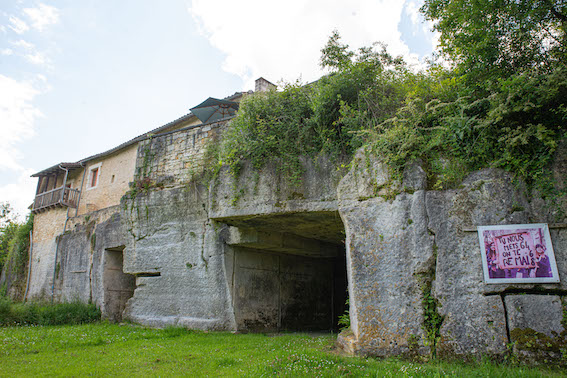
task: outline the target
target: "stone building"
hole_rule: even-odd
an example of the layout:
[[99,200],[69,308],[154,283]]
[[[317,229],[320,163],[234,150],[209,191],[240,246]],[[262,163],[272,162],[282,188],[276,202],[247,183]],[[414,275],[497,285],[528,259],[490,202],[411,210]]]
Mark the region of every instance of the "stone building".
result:
[[[185,156],[177,156],[174,162],[168,162],[168,169],[181,172],[194,161],[198,161],[204,150],[204,144],[222,121],[233,117],[238,103],[248,93],[238,92],[222,100],[210,98],[206,100],[210,103],[224,103],[214,115],[205,114],[206,118],[200,119],[199,109],[109,150],[75,162],[61,163],[36,173],[31,176],[39,178],[36,193],[31,209],[34,214],[34,226],[32,235],[33,255],[30,285],[25,297],[31,299],[41,299],[56,297],[61,300],[69,300],[76,297],[82,300],[89,299],[76,293],[57,292],[57,279],[61,265],[58,253],[58,237],[66,233],[78,223],[88,222],[95,217],[98,222],[106,219],[117,211],[122,197],[131,190],[130,186],[135,180],[139,145],[150,139],[155,135],[167,135],[180,130],[193,136],[193,150]],[[263,79],[259,79],[257,86],[272,84]],[[87,274],[86,269],[78,269],[75,274]],[[143,169],[143,161],[138,169]]]
[[[192,113],[107,152],[73,163],[63,163],[37,173],[39,184],[34,209],[32,277],[28,298],[54,297],[56,301],[77,300],[94,302],[110,320],[126,319],[150,326],[180,326],[197,329],[253,331],[306,330],[337,330],[337,318],[344,313],[348,294],[351,327],[338,338],[342,347],[354,353],[380,355],[506,356],[512,347],[519,356],[534,358],[559,358],[565,346],[566,283],[485,284],[476,226],[533,223],[549,223],[560,278],[567,278],[567,204],[564,197],[553,200],[530,191],[507,172],[488,168],[471,174],[454,190],[429,190],[426,173],[419,163],[412,164],[401,180],[394,180],[377,157],[361,149],[347,168],[341,169],[323,157],[315,161],[305,159],[301,184],[295,187],[281,177],[277,167],[268,166],[258,170],[246,165],[236,178],[224,168],[205,184],[196,178],[205,163],[206,144],[218,142],[234,113],[230,109],[221,117],[202,121],[196,114],[204,115],[197,106]],[[552,165],[558,190],[566,190],[567,148],[561,147]],[[222,100],[208,100],[201,105],[232,107],[244,94]],[[270,85],[260,81],[257,90]]]

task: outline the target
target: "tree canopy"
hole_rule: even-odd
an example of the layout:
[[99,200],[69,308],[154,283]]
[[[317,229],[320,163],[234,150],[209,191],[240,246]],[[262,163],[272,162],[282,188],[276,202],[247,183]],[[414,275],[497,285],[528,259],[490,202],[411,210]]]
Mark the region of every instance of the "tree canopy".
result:
[[426,18],[434,22],[434,29],[440,33],[441,49],[456,65],[462,74],[469,74],[471,81],[490,81],[497,78],[528,71],[547,72],[563,64],[567,56],[567,0],[496,0],[492,1],[464,0],[426,0],[421,9]]

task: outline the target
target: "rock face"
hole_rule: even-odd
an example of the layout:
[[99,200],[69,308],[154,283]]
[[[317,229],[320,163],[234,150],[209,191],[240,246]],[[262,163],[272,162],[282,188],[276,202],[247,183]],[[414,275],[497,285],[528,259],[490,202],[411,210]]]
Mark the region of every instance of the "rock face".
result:
[[505,353],[507,341],[505,313],[500,296],[486,296],[482,293],[491,289],[483,281],[480,249],[476,232],[467,232],[465,228],[478,225],[486,225],[526,223],[521,214],[510,212],[517,203],[527,206],[527,201],[514,191],[510,177],[503,172],[491,170],[486,170],[470,175],[463,183],[461,189],[435,192],[428,192],[426,205],[429,216],[429,227],[434,236],[437,250],[437,267],[433,288],[435,298],[439,301],[439,312],[444,318],[437,347],[440,355],[490,354],[496,355]]
[[[505,301],[509,322],[509,327],[513,335],[516,329],[530,329],[536,332],[542,333],[551,338],[555,337],[561,334],[565,329],[562,323],[563,311],[563,307],[560,296],[554,295],[540,295],[527,294],[523,295],[507,295]],[[511,341],[519,341],[513,337]]]
[[[361,151],[355,158],[353,168],[342,180],[338,188],[339,209],[346,230],[353,341],[348,345],[358,353],[378,355],[428,353],[434,351],[441,356],[502,356],[506,354],[508,344],[516,342],[521,330],[533,330],[550,338],[555,352],[564,347],[561,296],[565,294],[565,284],[523,284],[489,285],[484,283],[479,242],[474,226],[566,221],[556,216],[565,213],[566,207],[564,202],[558,207],[540,199],[529,203],[526,188],[506,172],[488,169],[470,174],[458,189],[438,191],[426,190],[425,173],[416,163],[407,169],[401,182],[393,182],[379,162]],[[560,276],[566,275],[566,228],[550,230]],[[566,165],[564,155],[560,153],[554,164],[554,170],[561,171]],[[564,185],[560,177],[557,185]],[[517,293],[531,293],[521,297]]]
[[[399,182],[393,179],[378,158],[362,150],[357,153],[348,172],[337,171],[336,164],[324,159],[305,162],[301,185],[293,185],[283,179],[274,166],[258,171],[246,165],[236,178],[225,169],[206,187],[201,184],[177,182],[175,174],[169,184],[125,197],[113,216],[100,221],[84,222],[58,238],[61,265],[57,283],[59,300],[78,299],[97,303],[109,319],[118,320],[122,317],[151,326],[182,326],[195,329],[257,331],[333,329],[344,312],[347,288],[350,301],[350,330],[341,337],[342,346],[355,354],[374,355],[505,356],[512,342],[517,353],[527,358],[557,358],[565,347],[564,314],[567,284],[484,284],[476,226],[547,222],[551,224],[565,223],[567,204],[564,198],[544,199],[504,171],[488,169],[472,173],[455,189],[429,190],[426,172],[418,161],[409,167]],[[550,230],[560,277],[567,278],[567,229],[559,226]],[[567,165],[563,149],[551,167],[556,172],[565,172]],[[565,189],[565,175],[558,174],[557,189]]]
[[560,296],[554,295],[535,295],[526,294],[522,295],[507,295],[505,301],[509,322],[510,338],[515,354],[521,359],[530,362],[543,363],[561,359],[567,338],[564,322],[564,308]]
[[215,223],[207,217],[207,193],[202,186],[193,189],[181,188],[159,191],[151,191],[144,195],[140,195],[128,203],[123,211],[129,236],[124,252],[124,272],[136,276],[136,291],[126,307],[125,316],[133,321],[152,326],[181,326],[198,329],[214,329],[223,330],[236,328],[226,279],[224,247],[219,237],[223,229],[223,225]]
[[[95,214],[85,223],[80,223],[74,226],[72,231],[58,237],[58,265],[56,269],[56,276],[54,296],[60,301],[72,301],[76,300],[95,303],[107,318],[118,320],[122,317],[112,311],[113,301],[111,297],[120,291],[120,287],[114,288],[106,276],[109,272],[108,265],[112,251],[122,251],[126,242],[124,231],[124,226],[118,207],[108,209],[104,212],[112,214]],[[113,268],[122,270],[122,266],[117,266]]]
[[415,190],[412,194],[404,193],[389,199],[383,198],[390,194],[385,191],[376,197],[372,196],[375,188],[383,187],[390,181],[385,169],[373,162],[371,166],[366,166],[360,171],[352,171],[344,177],[339,186],[339,207],[347,235],[347,256],[349,272],[351,327],[357,339],[357,351],[364,354],[388,355],[415,352],[422,354],[429,352],[430,348],[425,342],[425,333],[422,327],[424,316],[422,304],[422,292],[432,278],[428,276],[435,265],[433,238],[428,232],[428,218],[425,208],[425,193],[422,180],[414,179]]

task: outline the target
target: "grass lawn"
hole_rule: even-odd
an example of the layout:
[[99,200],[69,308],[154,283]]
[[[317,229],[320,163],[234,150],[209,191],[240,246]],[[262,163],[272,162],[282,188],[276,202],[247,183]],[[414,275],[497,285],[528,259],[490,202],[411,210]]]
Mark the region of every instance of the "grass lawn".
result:
[[565,372],[558,369],[532,368],[497,365],[487,362],[475,365],[434,361],[422,364],[395,359],[380,360],[341,356],[333,350],[334,335],[313,336],[300,334],[267,335],[259,334],[205,333],[174,328],[162,330],[150,329],[135,326],[95,323],[81,326],[37,326],[0,328],[0,376],[12,377],[27,376],[105,376],[109,375],[166,376],[178,375],[201,376],[341,376],[494,376],[498,377],[521,376],[533,377],[550,376],[563,376]]

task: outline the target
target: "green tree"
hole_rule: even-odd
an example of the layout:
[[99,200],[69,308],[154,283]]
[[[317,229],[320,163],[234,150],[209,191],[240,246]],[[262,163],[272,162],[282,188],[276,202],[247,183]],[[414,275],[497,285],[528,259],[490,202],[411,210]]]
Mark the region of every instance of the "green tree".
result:
[[24,271],[27,261],[29,245],[29,233],[33,226],[33,214],[28,216],[25,223],[20,222],[15,218],[15,214],[10,204],[6,202],[0,204],[0,273],[4,270],[5,265],[10,266],[13,272],[20,273]]
[[314,95],[312,96],[313,122],[318,133],[324,142],[323,151],[332,154],[350,155],[364,142],[357,132],[375,127],[379,123],[395,114],[396,110],[402,105],[408,88],[403,84],[412,74],[408,70],[402,57],[394,57],[388,53],[385,45],[378,42],[354,51],[341,42],[341,38],[337,31],[334,31],[325,46],[321,51],[320,66],[330,70],[332,74],[322,77],[314,86]]
[[17,216],[9,202],[0,202],[0,228],[1,228],[14,221]]
[[548,72],[558,65],[563,64],[567,56],[567,0],[496,0],[492,1],[468,0],[426,0],[421,10],[425,17],[435,23],[434,29],[440,32],[441,49],[456,65],[460,72],[467,75],[469,84],[484,86],[498,78],[506,77],[519,72],[533,71]]

